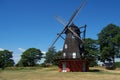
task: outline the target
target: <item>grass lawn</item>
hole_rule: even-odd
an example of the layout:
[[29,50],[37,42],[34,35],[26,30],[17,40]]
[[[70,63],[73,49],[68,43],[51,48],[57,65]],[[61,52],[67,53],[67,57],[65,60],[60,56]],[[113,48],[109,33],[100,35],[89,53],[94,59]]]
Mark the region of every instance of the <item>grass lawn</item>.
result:
[[65,73],[61,72],[58,72],[57,67],[52,67],[50,68],[39,68],[28,70],[30,69],[16,70],[6,70],[0,71],[0,80],[120,80],[120,69],[112,70],[105,70],[104,68],[98,67],[90,68],[90,72],[69,72]]

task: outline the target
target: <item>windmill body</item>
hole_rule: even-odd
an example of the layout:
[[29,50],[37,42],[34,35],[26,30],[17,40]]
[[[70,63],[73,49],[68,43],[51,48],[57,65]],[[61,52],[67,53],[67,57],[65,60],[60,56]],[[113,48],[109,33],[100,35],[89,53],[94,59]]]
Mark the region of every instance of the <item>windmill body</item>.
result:
[[[59,67],[59,71],[62,72],[85,72],[89,70],[88,60],[85,57],[85,51],[83,45],[85,37],[86,27],[86,25],[80,28],[84,28],[84,30],[85,31],[81,32],[79,28],[73,24],[72,23],[71,25],[72,21],[77,14],[83,6],[85,4],[86,0],[83,0],[81,4],[78,8],[73,14],[70,18],[67,24],[64,24],[64,21],[60,20],[62,19],[57,19],[58,21],[64,25],[64,29],[60,32],[55,40],[51,46],[52,47],[56,42],[62,34],[66,34],[65,40],[64,42],[62,54],[60,58],[56,58],[53,60],[57,60],[59,64],[58,67]],[[82,34],[80,33],[83,33],[84,37],[84,39],[82,39],[80,35]]]
[[[68,28],[65,32],[66,36],[63,48],[63,53],[62,57],[68,59],[70,59],[75,58],[73,59],[77,58],[81,58],[81,53],[82,53],[80,49],[81,49],[80,44],[81,46],[81,42]],[[72,31],[73,30],[80,38],[80,31],[78,27],[73,24],[69,27]]]
[[[87,72],[89,69],[88,60],[82,56],[86,55],[85,54],[85,50],[84,52],[83,46],[82,44],[83,44],[80,38],[81,38],[80,33],[81,35],[80,29],[76,26],[73,24],[68,27],[70,28],[65,31],[66,36],[65,41],[63,46],[63,50],[62,53],[61,58],[55,59],[58,60],[59,63],[58,68],[59,66],[59,71],[62,72]],[[71,31],[71,30],[75,32],[73,34]],[[80,37],[78,38],[77,36],[78,36]]]

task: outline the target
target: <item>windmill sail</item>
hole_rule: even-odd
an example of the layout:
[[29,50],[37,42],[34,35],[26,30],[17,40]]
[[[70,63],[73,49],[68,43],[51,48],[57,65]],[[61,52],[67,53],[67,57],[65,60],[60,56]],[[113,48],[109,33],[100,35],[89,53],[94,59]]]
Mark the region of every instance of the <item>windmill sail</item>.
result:
[[[50,47],[50,48],[53,47],[53,46],[62,34],[68,29],[69,25],[78,13],[84,5],[86,2],[86,0],[83,0],[79,7],[78,6],[78,10],[77,8],[76,10],[70,18],[67,24],[66,25],[64,24],[65,25],[64,28],[59,34],[53,42],[51,46]],[[60,21],[60,20],[59,19],[59,21]],[[62,23],[63,23],[63,22],[62,21]],[[74,34],[75,34],[75,33],[74,32]]]

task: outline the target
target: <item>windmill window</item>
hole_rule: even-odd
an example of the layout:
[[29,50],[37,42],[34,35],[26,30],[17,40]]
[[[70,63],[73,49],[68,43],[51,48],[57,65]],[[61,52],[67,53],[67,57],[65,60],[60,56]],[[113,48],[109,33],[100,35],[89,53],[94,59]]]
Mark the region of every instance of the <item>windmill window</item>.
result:
[[68,47],[66,43],[65,45],[65,49],[69,48]]
[[75,39],[75,36],[72,36],[72,39]]
[[63,56],[66,57],[66,53],[63,53]]
[[76,53],[74,51],[73,56],[73,58],[76,58]]

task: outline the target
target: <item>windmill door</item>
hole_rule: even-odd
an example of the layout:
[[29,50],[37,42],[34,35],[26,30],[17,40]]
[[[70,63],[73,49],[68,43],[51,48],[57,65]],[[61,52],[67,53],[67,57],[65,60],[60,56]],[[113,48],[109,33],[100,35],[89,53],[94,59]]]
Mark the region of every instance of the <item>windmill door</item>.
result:
[[62,63],[62,72],[66,72],[66,63],[64,63],[66,62]]
[[86,72],[86,66],[84,62],[83,61],[82,67],[82,71],[85,72]]

